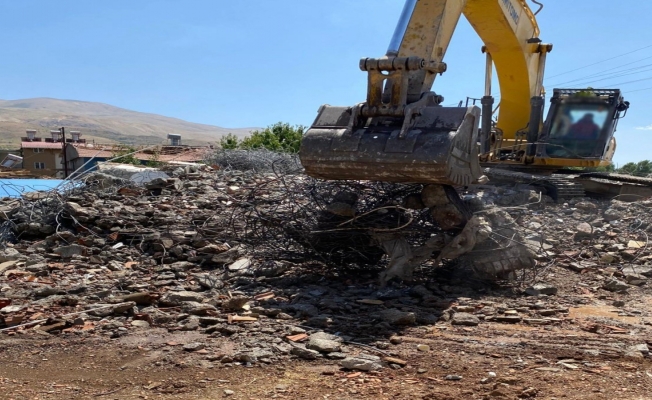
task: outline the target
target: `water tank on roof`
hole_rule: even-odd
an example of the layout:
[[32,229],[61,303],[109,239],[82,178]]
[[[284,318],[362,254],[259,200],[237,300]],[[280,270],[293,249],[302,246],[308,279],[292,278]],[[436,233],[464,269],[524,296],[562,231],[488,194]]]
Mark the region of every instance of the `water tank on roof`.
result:
[[170,145],[175,146],[180,146],[181,144],[181,135],[177,134],[168,134],[168,140],[170,141]]

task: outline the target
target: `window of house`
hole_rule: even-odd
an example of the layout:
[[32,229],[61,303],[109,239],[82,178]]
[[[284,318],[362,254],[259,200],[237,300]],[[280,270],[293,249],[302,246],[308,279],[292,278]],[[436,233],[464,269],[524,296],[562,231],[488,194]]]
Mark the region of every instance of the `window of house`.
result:
[[45,163],[43,162],[36,162],[34,163],[35,169],[45,169]]
[[33,151],[35,153],[43,153],[44,150],[40,148],[34,148]]

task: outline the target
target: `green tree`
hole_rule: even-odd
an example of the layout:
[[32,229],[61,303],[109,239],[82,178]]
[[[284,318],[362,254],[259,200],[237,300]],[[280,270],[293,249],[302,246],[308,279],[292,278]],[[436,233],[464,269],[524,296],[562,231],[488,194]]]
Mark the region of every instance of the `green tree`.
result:
[[136,152],[136,149],[130,146],[124,145],[119,145],[113,149],[114,158],[112,161],[117,163],[137,165],[141,165],[141,161],[132,154]]
[[612,164],[611,164],[607,166],[603,166],[595,167],[593,170],[597,172],[615,172],[615,166]]
[[592,87],[589,87],[586,89],[578,92],[573,96],[578,97],[596,97],[596,95],[593,88]]
[[627,163],[616,171],[620,173],[638,176],[646,176],[652,174],[652,161],[648,160],[644,160],[636,163],[632,162]]
[[225,136],[222,136],[219,143],[221,148],[224,149],[234,149],[238,148],[240,144],[238,139],[236,135],[230,133]]
[[306,128],[301,125],[292,126],[287,123],[278,122],[262,130],[253,131],[250,136],[244,138],[238,147],[245,149],[266,149],[275,151],[295,153],[299,151],[302,136]]
[[146,162],[146,166],[155,168],[160,166],[163,164],[160,160],[160,154],[158,150],[154,150],[150,159]]

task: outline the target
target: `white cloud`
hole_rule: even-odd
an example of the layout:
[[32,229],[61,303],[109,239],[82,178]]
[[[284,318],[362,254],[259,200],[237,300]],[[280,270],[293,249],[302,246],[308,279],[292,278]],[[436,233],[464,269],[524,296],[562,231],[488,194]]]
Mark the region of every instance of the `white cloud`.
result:
[[652,130],[652,124],[645,126],[641,126],[634,128],[637,130]]

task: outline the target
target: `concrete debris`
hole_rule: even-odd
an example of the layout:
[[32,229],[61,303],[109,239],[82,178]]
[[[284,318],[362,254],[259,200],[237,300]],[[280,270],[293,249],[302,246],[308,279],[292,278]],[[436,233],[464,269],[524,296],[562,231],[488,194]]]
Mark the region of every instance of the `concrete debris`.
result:
[[156,168],[155,168],[125,164],[109,163],[99,163],[98,168],[99,172],[112,177],[121,179],[126,181],[130,181],[136,184],[145,184],[160,179],[164,180],[171,178],[166,173]]
[[456,312],[453,316],[451,323],[455,325],[470,326],[477,326],[480,322],[479,318],[475,315],[463,312]]
[[388,309],[380,312],[381,318],[385,321],[392,325],[413,325],[416,321],[416,315],[412,312],[405,312],[395,309]]
[[314,360],[321,356],[319,352],[315,350],[309,349],[306,348],[300,345],[299,345],[292,347],[291,354],[296,356],[302,359],[309,360]]
[[616,279],[611,279],[602,287],[606,290],[613,292],[625,291],[630,287],[627,283],[620,281]]
[[525,289],[525,293],[530,296],[549,295],[556,295],[558,291],[557,287],[553,285],[544,283],[538,283]]
[[[458,344],[475,341],[474,335],[495,335],[497,325],[514,336],[500,348],[552,345],[534,335],[576,330],[602,339],[602,347],[575,338],[572,346],[554,347],[554,351],[565,354],[567,347],[588,354],[649,357],[646,341],[629,332],[645,332],[649,325],[629,326],[642,320],[652,324],[642,298],[652,278],[652,252],[647,237],[652,232],[651,201],[628,203],[587,198],[554,205],[529,187],[470,187],[464,194],[464,204],[473,211],[463,228],[453,214],[451,227],[436,221],[445,213],[449,194],[435,186],[328,183],[312,180],[300,173],[284,174],[235,170],[165,172],[135,184],[133,174],[143,171],[130,169],[116,177],[97,173],[85,181],[85,189],[28,200],[0,200],[0,332],[39,337],[84,338],[95,336],[118,339],[153,331],[188,338],[172,348],[187,357],[198,357],[215,368],[275,364],[288,359],[317,360],[351,370],[373,372],[384,367],[420,370],[415,354],[422,358],[443,351],[436,339],[441,330],[460,340],[445,342],[458,355]],[[511,369],[547,373],[595,369],[592,356],[580,362],[541,360],[495,353],[482,356],[509,359]],[[435,380],[461,380],[460,374],[442,375]],[[522,385],[524,399],[538,393]],[[442,369],[460,373],[465,370],[449,368],[442,357]]]
[[307,349],[315,350],[324,353],[328,353],[339,352],[341,349],[341,338],[336,336],[321,332],[319,332],[311,335],[306,346]]
[[376,356],[368,355],[360,355],[355,357],[348,357],[340,361],[340,365],[345,369],[354,370],[367,371],[374,371],[382,368],[382,362],[380,358]]

